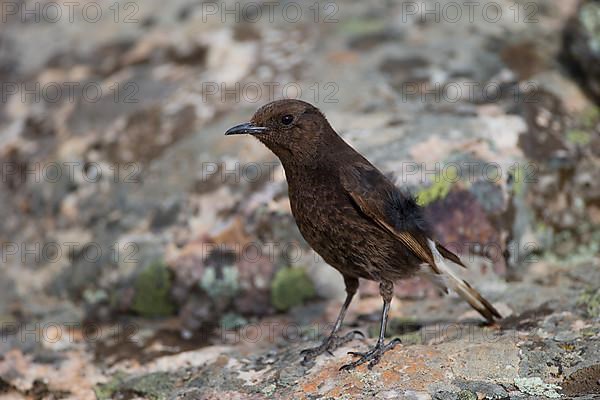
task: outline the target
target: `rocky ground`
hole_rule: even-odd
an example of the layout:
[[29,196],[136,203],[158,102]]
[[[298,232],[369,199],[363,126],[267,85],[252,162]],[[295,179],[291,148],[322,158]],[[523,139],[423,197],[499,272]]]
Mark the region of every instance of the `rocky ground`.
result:
[[[511,398],[595,398],[600,396],[600,163],[600,7],[597,1],[486,1],[458,10],[454,1],[366,3],[362,2],[314,3],[200,3],[185,1],[104,2],[2,1],[2,29],[0,33],[0,162],[1,168],[0,397],[10,399],[75,399],[420,398],[448,399]],[[247,120],[258,106],[281,96],[298,97],[318,105],[345,139],[417,196],[441,241],[461,254],[471,268],[463,274],[506,316],[495,326],[483,326],[474,312],[454,296],[440,297],[432,287],[417,279],[397,284],[388,334],[403,341],[372,370],[337,371],[351,357],[345,352],[373,344],[381,305],[375,284],[362,281],[360,295],[350,310],[345,325],[365,332],[370,339],[358,339],[305,367],[300,364],[299,351],[318,342],[328,332],[343,298],[342,279],[306,246],[291,218],[282,168],[269,152],[250,138],[224,138],[226,128]]]

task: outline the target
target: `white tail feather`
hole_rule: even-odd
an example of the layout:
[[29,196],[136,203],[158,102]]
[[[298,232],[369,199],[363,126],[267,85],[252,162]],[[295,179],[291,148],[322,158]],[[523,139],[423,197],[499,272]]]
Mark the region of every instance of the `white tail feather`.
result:
[[[476,290],[467,282],[456,275],[447,262],[437,249],[434,241],[428,238],[428,244],[434,258],[435,266],[431,266],[433,274],[427,274],[428,278],[432,280],[436,286],[444,286],[439,278],[440,276],[445,284],[456,292],[484,317],[489,321],[493,322],[495,317],[501,318],[499,312]],[[438,273],[433,272],[437,269]]]

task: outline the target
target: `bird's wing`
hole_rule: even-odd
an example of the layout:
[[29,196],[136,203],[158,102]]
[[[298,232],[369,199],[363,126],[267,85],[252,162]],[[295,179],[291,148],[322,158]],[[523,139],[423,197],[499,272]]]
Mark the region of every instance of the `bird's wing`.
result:
[[431,250],[429,246],[426,224],[422,216],[421,210],[413,198],[400,192],[398,188],[378,170],[370,164],[354,163],[347,168],[341,175],[341,179],[343,187],[361,212],[395,237],[423,262],[429,264],[435,271],[437,267]]
[[404,194],[389,180],[374,167],[366,162],[351,164],[341,175],[341,181],[344,188],[355,204],[366,217],[372,220],[396,238],[423,262],[429,265],[434,273],[440,276],[441,280],[435,279],[439,283],[443,283],[453,289],[489,321],[493,322],[495,318],[501,318],[500,313],[467,282],[456,275],[444,260],[447,259],[457,264],[464,266],[458,257],[440,244],[429,238],[429,230],[422,215],[421,209],[412,197]]

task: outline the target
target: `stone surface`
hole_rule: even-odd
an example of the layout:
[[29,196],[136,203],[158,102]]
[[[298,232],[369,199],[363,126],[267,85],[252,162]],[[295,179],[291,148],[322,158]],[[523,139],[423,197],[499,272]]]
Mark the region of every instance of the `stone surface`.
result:
[[[99,5],[103,15],[93,23],[77,4],[72,22],[65,7],[59,21],[48,21],[56,2],[39,0],[40,10],[23,14],[25,3],[4,1],[0,46],[0,187],[0,273],[0,398],[52,398],[246,399],[289,398],[525,399],[532,396],[593,398],[600,393],[599,276],[600,210],[600,112],[598,106],[598,7],[596,1],[498,1],[463,12],[454,21],[455,1],[371,3],[355,1],[319,4],[319,13],[306,2],[300,20],[290,21],[293,6],[275,6],[272,20],[266,3],[261,10],[240,4],[243,17],[221,11],[237,4],[145,1],[89,4],[86,12]],[[364,281],[348,314],[345,328],[361,329],[371,338],[355,341],[306,367],[299,365],[299,350],[312,346],[330,331],[344,296],[343,279],[305,244],[292,219],[282,167],[261,144],[249,138],[224,138],[225,129],[249,118],[257,107],[277,97],[296,96],[320,106],[340,135],[420,200],[441,241],[459,253],[470,269],[460,272],[507,317],[493,327],[481,327],[476,313],[454,295],[441,297],[429,283],[417,278],[397,284],[387,333],[404,341],[371,371],[361,367],[350,374],[337,369],[351,359],[345,352],[365,348],[375,340],[381,304],[376,284]],[[424,7],[439,7],[437,15]]]

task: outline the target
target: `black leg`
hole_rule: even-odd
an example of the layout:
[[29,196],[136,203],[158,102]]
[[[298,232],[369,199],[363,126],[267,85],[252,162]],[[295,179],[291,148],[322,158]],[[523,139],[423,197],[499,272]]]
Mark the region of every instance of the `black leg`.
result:
[[351,363],[345,365],[340,368],[340,370],[350,370],[368,361],[369,362],[368,367],[370,369],[380,361],[381,357],[386,351],[394,348],[401,341],[398,338],[394,339],[387,344],[384,343],[385,333],[390,305],[393,294],[393,284],[390,282],[382,282],[380,285],[380,292],[384,301],[381,319],[380,331],[378,340],[376,344],[372,349],[365,353],[357,352],[350,352],[348,353],[360,357],[359,359]]
[[300,354],[304,356],[302,363],[305,365],[321,354],[327,352],[330,354],[338,347],[353,339],[356,335],[363,336],[362,332],[355,330],[341,337],[337,336],[337,333],[341,327],[347,310],[358,288],[359,283],[358,279],[344,276],[344,279],[347,293],[346,298],[337,318],[331,333],[323,342],[320,346],[303,350]]

